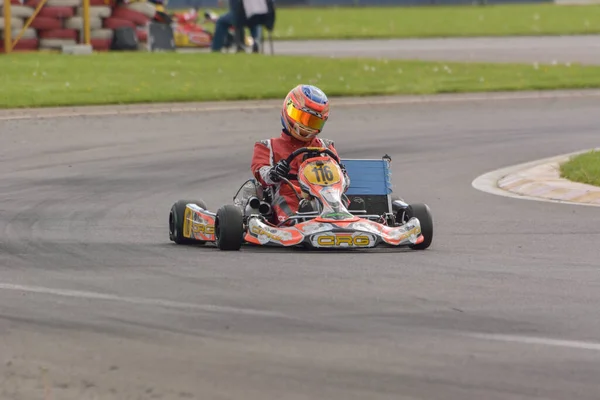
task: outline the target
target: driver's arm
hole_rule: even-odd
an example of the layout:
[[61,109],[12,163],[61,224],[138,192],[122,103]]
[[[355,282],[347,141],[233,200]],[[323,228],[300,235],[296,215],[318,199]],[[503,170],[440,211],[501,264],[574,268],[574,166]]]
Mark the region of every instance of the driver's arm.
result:
[[253,175],[259,182],[263,186],[271,186],[277,184],[269,176],[273,166],[271,162],[271,152],[266,142],[255,142],[253,155],[251,163],[251,171]]
[[[350,185],[350,178],[342,162],[340,162],[340,166],[345,177],[346,183],[345,188],[344,186],[344,191],[345,193],[348,189]],[[329,149],[340,158],[340,157],[335,147],[333,142],[330,142],[328,146]]]
[[[324,143],[326,147],[334,153],[339,158],[340,158],[335,146],[334,142],[331,140],[324,139]],[[344,171],[345,173],[345,169],[343,168],[343,164],[340,163],[340,165]]]

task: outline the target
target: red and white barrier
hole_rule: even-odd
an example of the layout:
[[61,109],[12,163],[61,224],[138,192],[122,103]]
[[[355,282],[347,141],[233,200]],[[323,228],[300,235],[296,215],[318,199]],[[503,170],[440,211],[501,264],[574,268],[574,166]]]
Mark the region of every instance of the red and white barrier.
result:
[[[47,0],[24,34],[19,40],[13,50],[57,49],[64,45],[69,45],[81,43],[83,38],[82,31],[84,27],[82,0]],[[141,43],[141,47],[145,46],[148,34],[147,25],[154,17],[156,10],[154,4],[147,2],[136,2],[115,6],[112,2],[108,5],[106,0],[90,0],[89,14],[90,18],[90,39],[93,50],[110,50],[114,30],[123,27],[130,27],[136,30],[138,39]],[[11,17],[12,39],[14,40],[27,21],[34,13],[37,6],[41,0],[11,0]],[[0,35],[4,38],[4,20],[0,17]],[[4,43],[0,43],[0,51],[4,51]]]

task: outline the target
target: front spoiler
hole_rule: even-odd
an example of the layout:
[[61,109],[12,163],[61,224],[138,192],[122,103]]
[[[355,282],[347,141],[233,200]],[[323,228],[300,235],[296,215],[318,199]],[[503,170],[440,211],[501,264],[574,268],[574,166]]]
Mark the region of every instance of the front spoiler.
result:
[[350,221],[318,221],[312,220],[289,227],[273,227],[263,222],[257,216],[249,219],[246,233],[244,238],[246,242],[263,246],[275,246],[286,247],[302,245],[311,248],[343,249],[354,248],[371,248],[383,245],[397,247],[409,246],[421,243],[424,239],[421,233],[421,228],[418,219],[412,218],[404,225],[397,227],[391,227],[364,219],[358,219]]

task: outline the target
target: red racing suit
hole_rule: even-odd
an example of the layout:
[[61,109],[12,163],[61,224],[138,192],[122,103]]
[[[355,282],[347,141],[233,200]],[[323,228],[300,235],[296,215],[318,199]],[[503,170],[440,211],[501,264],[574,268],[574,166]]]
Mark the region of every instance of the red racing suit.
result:
[[[297,212],[299,206],[299,202],[291,187],[284,182],[273,182],[269,177],[269,172],[280,160],[285,159],[293,152],[299,148],[308,147],[322,147],[327,148],[337,155],[338,155],[333,141],[316,137],[309,142],[300,141],[283,131],[280,137],[260,141],[255,143],[251,166],[251,172],[261,185],[265,187],[270,186],[274,186],[275,188],[271,205],[277,221],[281,222]],[[302,161],[302,157],[298,155],[290,164],[290,175],[297,175],[298,169]],[[291,183],[298,185],[297,180],[290,179]]]

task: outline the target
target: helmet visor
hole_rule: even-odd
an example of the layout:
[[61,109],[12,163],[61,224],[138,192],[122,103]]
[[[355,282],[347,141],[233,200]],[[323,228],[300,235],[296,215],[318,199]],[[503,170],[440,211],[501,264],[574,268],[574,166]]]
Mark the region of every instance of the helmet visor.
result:
[[315,130],[321,131],[325,124],[326,120],[310,113],[296,108],[290,102],[287,106],[286,111],[289,117],[308,128]]

